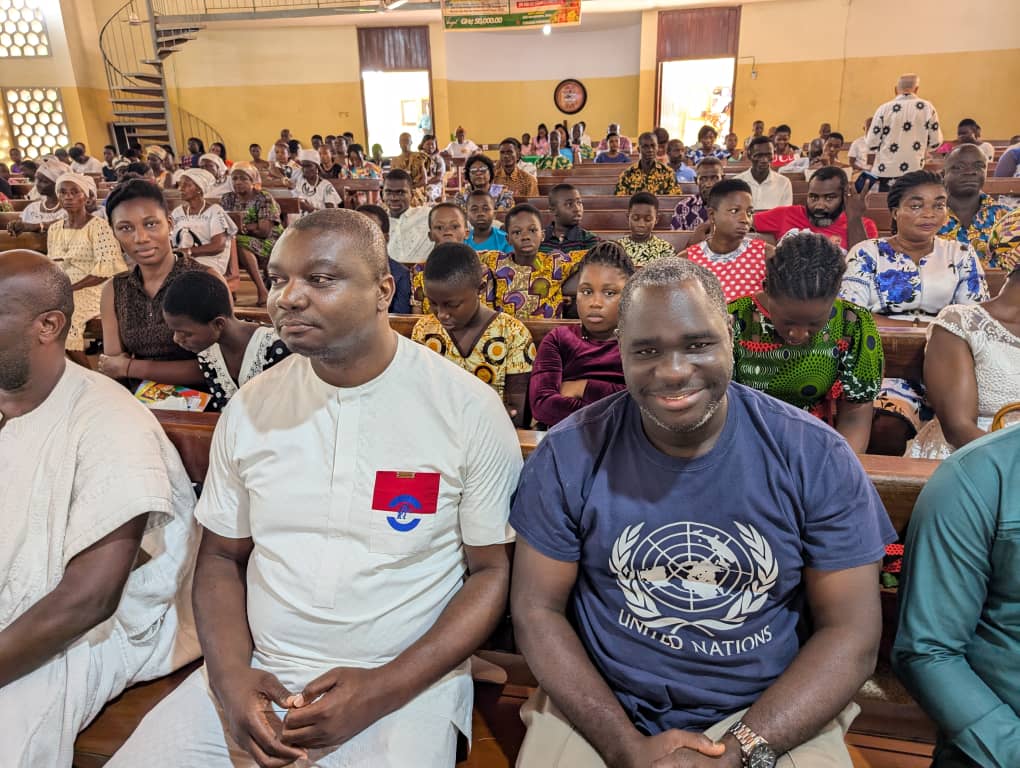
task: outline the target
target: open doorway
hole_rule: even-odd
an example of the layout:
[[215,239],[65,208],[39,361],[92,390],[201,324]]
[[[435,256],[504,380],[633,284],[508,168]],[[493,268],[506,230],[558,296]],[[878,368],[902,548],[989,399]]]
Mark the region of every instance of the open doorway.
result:
[[428,70],[410,71],[362,71],[362,79],[368,140],[368,152],[375,143],[381,145],[383,156],[393,156],[400,153],[399,134],[406,132],[412,134],[412,147],[417,147],[425,133],[431,133],[430,79]]
[[736,61],[734,57],[664,61],[660,63],[659,81],[660,85],[659,114],[659,124],[665,128],[671,137],[679,137],[687,147],[696,144],[698,132],[703,125],[713,125],[718,135],[718,143],[722,145],[724,137],[731,131],[732,113],[732,98]]

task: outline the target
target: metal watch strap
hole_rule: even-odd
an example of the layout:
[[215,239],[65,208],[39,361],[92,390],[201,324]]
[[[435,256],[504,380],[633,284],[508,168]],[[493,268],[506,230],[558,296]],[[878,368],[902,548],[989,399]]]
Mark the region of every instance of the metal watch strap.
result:
[[752,751],[758,746],[763,744],[768,745],[767,741],[756,733],[740,720],[731,726],[727,731],[734,736],[741,746],[742,758],[742,762],[745,764]]

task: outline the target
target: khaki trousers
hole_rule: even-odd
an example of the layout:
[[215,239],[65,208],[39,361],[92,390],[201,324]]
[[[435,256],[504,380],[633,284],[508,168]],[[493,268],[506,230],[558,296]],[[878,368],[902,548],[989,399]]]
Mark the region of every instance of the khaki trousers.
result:
[[[608,768],[596,751],[570,723],[544,692],[539,688],[522,707],[521,718],[528,729],[516,763],[516,768]],[[835,719],[829,723],[813,738],[781,756],[777,763],[777,768],[852,768],[852,761],[844,741],[845,734],[860,711],[859,706],[852,701]],[[739,720],[746,710],[730,716],[705,730],[705,734],[715,740],[720,739],[731,725]]]

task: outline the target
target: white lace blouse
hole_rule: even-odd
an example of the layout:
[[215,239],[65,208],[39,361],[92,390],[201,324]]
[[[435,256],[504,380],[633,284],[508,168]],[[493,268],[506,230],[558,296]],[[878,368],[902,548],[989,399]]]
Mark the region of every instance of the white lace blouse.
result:
[[[969,346],[973,355],[978,394],[978,427],[987,431],[995,414],[1004,406],[1020,400],[1020,339],[997,321],[981,305],[951,305],[944,308],[932,323],[963,339]],[[946,458],[955,448],[947,443],[937,419],[930,422],[920,431],[908,450],[908,455],[921,458]],[[932,329],[929,325],[928,336],[930,341]]]

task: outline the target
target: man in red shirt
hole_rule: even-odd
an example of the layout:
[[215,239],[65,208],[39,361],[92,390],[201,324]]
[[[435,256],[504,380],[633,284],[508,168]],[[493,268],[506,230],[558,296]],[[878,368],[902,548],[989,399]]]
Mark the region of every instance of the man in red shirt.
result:
[[849,183],[844,170],[833,166],[826,166],[816,171],[809,182],[806,206],[781,206],[755,214],[753,220],[755,230],[760,233],[770,235],[778,241],[789,232],[808,231],[825,235],[845,250],[859,242],[878,236],[877,226],[872,220],[863,216],[865,205],[865,194],[859,194]]

